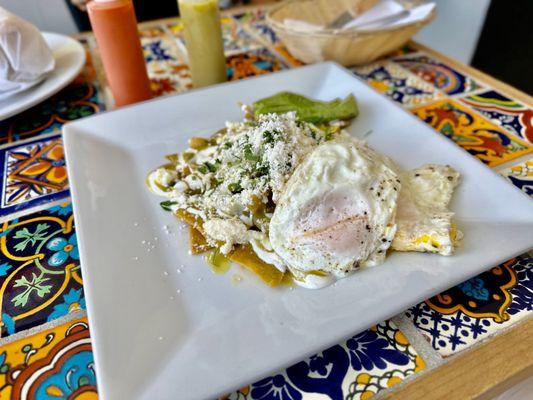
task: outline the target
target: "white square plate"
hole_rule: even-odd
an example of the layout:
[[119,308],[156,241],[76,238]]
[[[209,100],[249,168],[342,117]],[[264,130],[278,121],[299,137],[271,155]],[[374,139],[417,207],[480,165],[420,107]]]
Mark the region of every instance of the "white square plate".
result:
[[[102,399],[197,399],[214,398],[300,360],[399,312],[420,301],[531,248],[533,234],[533,202],[476,159],[413,116],[370,88],[348,71],[332,63],[325,63],[147,102],[74,122],[64,128],[66,150],[95,358],[99,390]],[[392,254],[383,265],[363,270],[322,290],[269,288],[254,277],[238,271],[245,279],[238,285],[232,283],[231,274],[214,275],[201,257],[188,255],[188,236],[176,219],[159,207],[160,199],[148,192],[144,183],[147,172],[163,163],[163,155],[186,149],[188,138],[195,135],[208,135],[223,126],[226,120],[240,120],[242,115],[237,102],[249,103],[283,90],[293,91],[315,98],[328,100],[353,93],[359,101],[360,114],[349,128],[351,133],[360,135],[370,130],[369,143],[377,150],[389,155],[405,168],[414,168],[426,163],[450,164],[462,173],[463,179],[454,197],[452,208],[457,214],[458,225],[465,235],[462,246],[453,257],[412,253]],[[173,234],[165,235],[163,225],[169,225]]]

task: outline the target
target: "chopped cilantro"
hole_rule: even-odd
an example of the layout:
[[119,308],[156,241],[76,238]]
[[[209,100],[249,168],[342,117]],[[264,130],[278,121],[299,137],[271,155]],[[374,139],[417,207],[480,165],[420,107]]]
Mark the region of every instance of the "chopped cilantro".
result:
[[242,192],[243,188],[241,187],[240,183],[236,182],[232,183],[231,182],[228,186],[228,190],[233,194],[236,194]]
[[266,175],[269,173],[269,169],[268,165],[266,165],[256,164],[253,170],[254,172],[254,176],[261,176]]
[[267,130],[263,132],[263,136],[265,144],[266,143],[272,143],[274,140],[273,133]]
[[160,203],[160,206],[166,211],[172,211],[171,208],[171,206],[177,204],[176,202],[172,201],[164,201]]
[[252,161],[256,161],[256,162],[260,160],[260,156],[256,154],[254,154],[251,148],[251,146],[252,145],[248,144],[244,146],[244,156],[246,160]]
[[220,163],[216,163],[216,161],[213,165],[213,163],[206,162],[205,165],[209,171],[213,173],[217,171],[220,165]]

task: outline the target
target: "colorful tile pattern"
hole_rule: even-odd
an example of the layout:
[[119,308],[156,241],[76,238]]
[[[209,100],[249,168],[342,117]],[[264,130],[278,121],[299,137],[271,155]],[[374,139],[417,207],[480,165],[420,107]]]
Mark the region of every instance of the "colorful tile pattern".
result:
[[409,343],[401,331],[391,321],[385,321],[349,339],[344,343],[332,347],[290,367],[284,371],[263,379],[228,396],[224,399],[238,400],[282,400],[310,398],[314,395],[322,395],[329,399],[338,400],[346,399],[363,400],[400,382],[408,376],[425,368],[425,363]]
[[[289,66],[266,48],[261,48],[244,53],[229,55],[226,60],[227,64],[228,78],[231,81],[265,74],[285,69]],[[171,64],[165,62],[164,70],[159,71],[155,70],[152,61],[149,65],[149,75],[151,79],[152,90],[156,96],[179,92],[193,88],[190,71],[186,65],[180,64]]]
[[532,143],[533,143],[533,109],[525,106],[493,90],[462,98],[460,101],[470,106],[494,123]]
[[533,158],[517,165],[507,168],[499,172],[503,176],[507,178],[510,182],[525,193],[533,197]]
[[304,63],[298,59],[293,56],[284,45],[281,42],[272,47],[285,61],[286,59],[287,63],[293,67],[298,67],[304,65]]
[[182,92],[190,88],[186,76],[188,76],[188,68],[186,65],[186,58],[183,52],[176,43],[174,39],[169,36],[163,28],[159,27],[145,29],[140,31],[141,41],[142,46],[152,90],[155,96],[160,96],[169,94]]
[[68,182],[63,149],[63,144],[59,135],[48,139],[31,141],[23,144],[16,144],[0,149],[0,163],[3,167],[0,179],[0,217],[7,214],[50,201],[64,197],[68,195]]
[[225,16],[222,20],[222,30],[225,54],[239,53],[248,51],[262,47],[261,43],[255,39],[242,27],[233,19]]
[[421,119],[462,147],[472,155],[478,158],[489,166],[494,167],[532,152],[533,148],[521,139],[488,121],[463,105],[451,99],[447,99],[422,107],[413,109],[412,112]]
[[104,106],[99,94],[99,86],[91,59],[90,54],[88,54],[86,67],[80,76],[71,84],[51,98],[24,112],[0,122],[0,145],[44,134],[59,133],[63,124],[70,121],[97,113],[104,110]]
[[430,342],[433,348],[445,357],[469,347],[481,339],[514,323],[528,315],[533,309],[533,258],[526,254],[495,267],[490,270],[441,293],[415,306],[406,312],[407,316]]
[[259,37],[263,39],[267,43],[271,45],[276,45],[280,43],[280,40],[272,28],[268,24],[264,18],[264,16],[259,15],[256,19],[247,24],[247,27]]
[[[167,38],[164,36],[157,38],[151,36],[147,37],[142,37],[141,41],[143,52],[144,57],[147,64],[148,64],[154,61],[159,61],[178,60],[178,55],[177,57],[176,51],[173,47],[173,43]],[[161,36],[165,33],[161,32]]]
[[[0,296],[1,334],[8,342],[0,348],[0,398],[34,398],[41,399],[72,398],[97,399],[94,367],[86,319],[75,321],[14,341],[12,334],[52,321],[64,321],[72,316],[71,311],[85,308],[72,212],[69,203],[32,213],[28,208],[67,195],[68,189],[60,138],[54,135],[65,122],[101,111],[100,84],[89,53],[87,67],[74,83],[57,95],[26,112],[0,123],[0,163],[3,167],[1,176],[0,227]],[[490,166],[500,165],[531,152],[531,108],[497,92],[409,45],[379,62],[356,70],[372,86],[398,102]],[[424,362],[397,327],[386,321],[279,373],[261,380],[226,397],[233,399],[289,400],[307,398],[366,399],[424,368]],[[533,301],[532,270],[533,262],[530,256],[524,255],[487,271],[416,306],[406,313],[439,354],[450,355],[531,314]],[[291,55],[265,21],[265,10],[256,9],[223,17],[222,26],[229,75],[233,80],[303,65]],[[179,92],[192,88],[181,25],[177,22],[141,30],[140,34],[152,88],[157,96]],[[533,195],[533,159],[499,172],[527,194]],[[15,219],[9,214],[21,210],[28,214]],[[86,47],[94,38],[81,40]],[[19,142],[40,135],[47,137]]]
[[261,23],[265,21],[266,11],[263,9],[259,8],[254,10],[248,10],[241,12],[234,13],[230,16],[234,19],[240,24],[244,26],[249,26],[257,23]]
[[190,80],[190,73],[187,65],[171,60],[166,61],[154,61],[147,63],[147,69],[152,91],[155,97],[169,94],[182,92],[192,88],[192,83]]
[[443,94],[437,90],[430,84],[405,70],[394,63],[389,61],[382,61],[364,66],[353,68],[354,73],[365,80],[371,86],[393,100],[405,106],[416,106],[444,98]]
[[6,336],[61,317],[74,310],[85,308],[77,243],[71,204],[68,202],[33,214],[3,222],[0,226],[0,294],[1,336]]
[[449,95],[454,95],[473,91],[482,87],[481,85],[472,78],[465,75],[448,66],[425,55],[416,55],[411,57],[401,57],[394,60],[405,68]]
[[20,400],[38,399],[43,400],[64,399],[97,400],[96,379],[89,331],[86,319],[80,319],[41,332],[4,346],[0,350],[0,399]]
[[253,76],[261,75],[289,68],[285,63],[266,48],[262,48],[245,53],[237,54],[227,57],[228,74],[229,80],[238,80]]
[[253,36],[257,38],[262,44],[271,48],[283,58],[287,63],[293,67],[297,67],[305,64],[294,57],[276,35],[274,31],[268,24],[265,19],[266,13],[262,10],[257,10],[255,11],[250,11],[233,15],[233,19],[243,25],[244,29],[248,31]]

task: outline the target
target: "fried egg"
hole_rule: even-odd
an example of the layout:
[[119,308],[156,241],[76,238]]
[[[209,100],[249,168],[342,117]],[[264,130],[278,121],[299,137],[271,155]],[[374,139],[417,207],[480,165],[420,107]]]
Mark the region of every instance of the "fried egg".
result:
[[270,243],[275,253],[282,258],[297,280],[316,280],[316,276],[332,275],[339,278],[362,266],[378,264],[382,262],[396,232],[395,217],[399,192],[401,187],[399,177],[391,160],[377,153],[360,141],[347,135],[320,145],[298,166],[288,181],[284,191],[277,204],[270,223],[269,232]]
[[402,183],[396,217],[397,230],[391,248],[398,251],[408,251],[431,252],[443,255],[452,255],[461,234],[455,227],[452,221],[453,214],[448,208],[453,192],[459,181],[460,174],[449,166],[429,164],[414,170],[402,173],[400,178]]

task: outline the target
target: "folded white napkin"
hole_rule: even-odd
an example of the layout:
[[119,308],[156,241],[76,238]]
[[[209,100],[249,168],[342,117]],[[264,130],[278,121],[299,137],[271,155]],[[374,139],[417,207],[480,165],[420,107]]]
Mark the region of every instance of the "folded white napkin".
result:
[[35,85],[44,79],[46,75],[54,69],[55,62],[51,51],[40,32],[35,26],[0,7],[0,101]]
[[[428,3],[408,9],[398,2],[393,0],[380,0],[374,7],[346,22],[340,29],[342,30],[347,29],[370,30],[387,28],[404,25],[423,20],[429,16],[436,6],[436,3]],[[293,19],[285,19],[283,24],[291,29],[303,32],[314,32],[322,30],[327,26],[311,24],[305,21]]]

